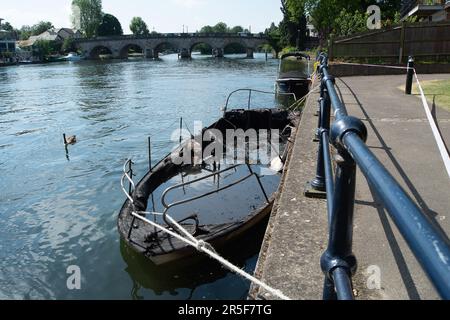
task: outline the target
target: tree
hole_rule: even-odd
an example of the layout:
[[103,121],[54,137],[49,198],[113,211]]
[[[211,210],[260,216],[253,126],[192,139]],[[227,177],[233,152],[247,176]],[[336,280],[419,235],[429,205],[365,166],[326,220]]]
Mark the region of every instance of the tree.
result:
[[73,38],[70,37],[65,39],[62,45],[62,49],[61,50],[66,53],[72,52],[76,50]]
[[277,60],[279,52],[281,51],[282,47],[280,39],[280,29],[272,22],[271,26],[267,29],[265,31],[265,35],[269,37],[268,38],[269,44],[275,52],[275,57]]
[[130,29],[134,35],[148,35],[149,33],[149,31],[147,25],[144,20],[140,17],[134,17],[131,21],[130,25]]
[[369,6],[374,4],[380,6],[382,14],[383,21],[391,21],[395,19],[401,6],[402,0],[317,0],[285,0],[287,9],[290,11],[301,10],[298,8],[303,7],[310,17],[315,28],[318,32],[321,40],[327,39],[330,34],[343,29],[348,28],[339,24],[348,24],[348,21],[343,20],[342,17],[338,18],[344,9],[347,13],[352,13],[365,14]]
[[40,59],[43,59],[51,54],[55,52],[59,52],[61,49],[61,44],[53,41],[43,40],[37,40],[33,46],[33,55],[36,56],[40,57]]
[[367,24],[368,14],[357,11],[353,13],[349,12],[343,8],[337,18],[336,16],[334,33],[338,36],[345,36],[360,32],[367,30]]
[[31,27],[31,35],[36,36],[34,35],[39,35],[45,32],[50,29],[54,28],[53,24],[51,22],[45,21],[40,21],[40,22],[36,24]]
[[3,29],[3,30],[11,32],[15,30],[14,29],[12,25],[9,22],[5,22],[1,24],[1,29]]
[[96,37],[98,28],[102,21],[103,16],[102,9],[102,0],[72,0],[72,23],[74,28],[80,30],[87,37]]
[[232,28],[229,31],[229,33],[231,33],[235,34],[244,32],[244,30],[242,26],[236,26]]
[[229,30],[227,24],[223,22],[218,22],[213,28],[214,32],[217,33],[228,33]]
[[123,31],[120,23],[118,19],[114,16],[110,14],[104,14],[102,20],[102,21],[98,27],[97,31],[97,35],[100,36],[115,36],[122,35]]
[[29,38],[32,34],[32,27],[28,26],[29,25],[25,25],[16,31],[18,33],[19,39],[20,40],[28,40]]
[[305,7],[302,3],[302,1],[294,0],[281,0],[281,10],[284,17],[279,27],[280,31],[280,40],[282,45],[287,46],[298,46],[300,50],[306,41],[307,22],[306,20]]
[[200,31],[200,33],[213,33],[215,32],[213,27],[208,25],[203,27],[202,27]]

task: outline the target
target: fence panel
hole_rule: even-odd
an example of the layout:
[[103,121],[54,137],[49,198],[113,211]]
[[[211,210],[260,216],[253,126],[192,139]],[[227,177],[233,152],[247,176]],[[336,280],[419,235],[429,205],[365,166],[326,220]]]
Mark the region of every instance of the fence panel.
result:
[[450,22],[446,22],[430,23],[404,24],[393,28],[356,34],[350,37],[343,37],[330,40],[329,51],[331,59],[348,58],[385,58],[398,59],[399,64],[404,62],[409,55],[422,58],[442,59],[450,58]]

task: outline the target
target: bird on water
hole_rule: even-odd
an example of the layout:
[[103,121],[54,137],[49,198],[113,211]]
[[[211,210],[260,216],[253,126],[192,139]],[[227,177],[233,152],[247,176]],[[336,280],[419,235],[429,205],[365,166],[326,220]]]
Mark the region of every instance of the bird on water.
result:
[[63,139],[65,145],[72,145],[76,143],[77,141],[77,139],[75,135],[73,136],[69,136],[68,138],[64,132],[63,137],[64,141]]

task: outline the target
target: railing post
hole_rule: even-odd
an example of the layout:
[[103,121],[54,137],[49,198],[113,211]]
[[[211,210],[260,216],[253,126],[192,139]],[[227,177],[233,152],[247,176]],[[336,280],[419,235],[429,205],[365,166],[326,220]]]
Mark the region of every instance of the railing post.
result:
[[410,56],[408,60],[407,71],[407,76],[405,93],[408,95],[411,95],[412,91],[412,87],[414,72],[414,60],[412,56]]
[[[356,270],[357,264],[356,259],[352,251],[353,223],[354,198],[355,192],[356,164],[350,155],[345,151],[341,149],[337,160],[335,188],[333,203],[333,209],[330,224],[329,244],[327,249],[321,259],[321,267],[326,276],[323,296],[324,300],[336,298],[335,288],[336,284],[336,280],[334,276],[334,272],[339,269],[347,273],[349,280]],[[347,291],[346,297],[351,296]],[[337,291],[338,296],[343,294]]]
[[328,92],[326,88],[326,81],[331,80],[335,81],[331,78],[322,78],[321,89],[321,97],[319,100],[320,107],[319,114],[319,127],[317,131],[318,141],[319,139],[318,156],[316,174],[315,178],[311,181],[310,181],[306,191],[305,190],[305,195],[309,197],[322,198],[326,198],[326,184],[325,169],[323,149],[323,140],[319,136],[319,132],[326,130],[328,131],[330,127],[330,119],[331,101]]
[[[330,132],[330,140],[338,152],[336,163],[335,183],[332,208],[330,217],[329,232],[329,240],[327,249],[321,259],[321,267],[326,277],[323,295],[324,299],[334,299],[335,297],[346,300],[353,299],[353,295],[351,283],[351,277],[356,272],[357,264],[355,256],[352,252],[353,232],[353,223],[356,177],[356,163],[343,144],[344,137],[348,134],[357,134],[363,141],[367,141],[367,129],[362,121],[356,118],[348,116],[344,116],[333,123]],[[336,297],[332,291],[336,290]],[[335,286],[330,286],[332,281]]]

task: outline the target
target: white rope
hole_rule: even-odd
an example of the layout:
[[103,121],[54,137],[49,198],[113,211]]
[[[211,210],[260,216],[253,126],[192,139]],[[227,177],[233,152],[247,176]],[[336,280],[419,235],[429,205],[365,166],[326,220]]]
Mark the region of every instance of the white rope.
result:
[[[447,173],[450,179],[450,158],[444,142],[442,137],[440,133],[435,120],[431,113],[427,100],[415,69],[414,67],[413,69],[416,81],[417,82],[425,112],[436,142],[441,156],[443,160]],[[396,69],[409,70],[409,67],[392,66],[384,65],[365,64],[349,63],[341,63],[348,65],[358,65],[372,67],[380,67],[385,68]]]
[[184,242],[189,245],[195,248],[199,251],[205,253],[214,259],[233,272],[239,275],[257,285],[261,287],[272,295],[277,297],[283,300],[292,300],[285,295],[279,290],[274,289],[260,280],[254,277],[230,262],[218,254],[210,244],[202,240],[198,240],[194,237],[186,230],[176,222],[171,217],[166,215],[177,228],[188,237],[186,238],[171,230],[145,218],[134,212],[131,214],[138,219],[155,227],[179,240]]
[[437,126],[434,118],[431,113],[427,100],[417,74],[414,69],[414,74],[420,91],[421,97],[425,111],[435,139],[438,147],[445,166],[447,172],[450,178],[450,158],[446,148],[445,144]]
[[316,91],[319,87],[320,89],[320,85],[317,86],[309,91],[308,94],[307,94],[299,100],[294,103],[289,107],[288,106],[288,110],[292,110],[295,111],[311,94],[316,93]]
[[405,70],[409,69],[407,67],[397,66],[384,65],[370,64],[366,64],[352,63],[348,63],[342,62],[344,63],[339,63],[336,65],[348,65],[359,66],[376,67],[392,69],[400,69]]

